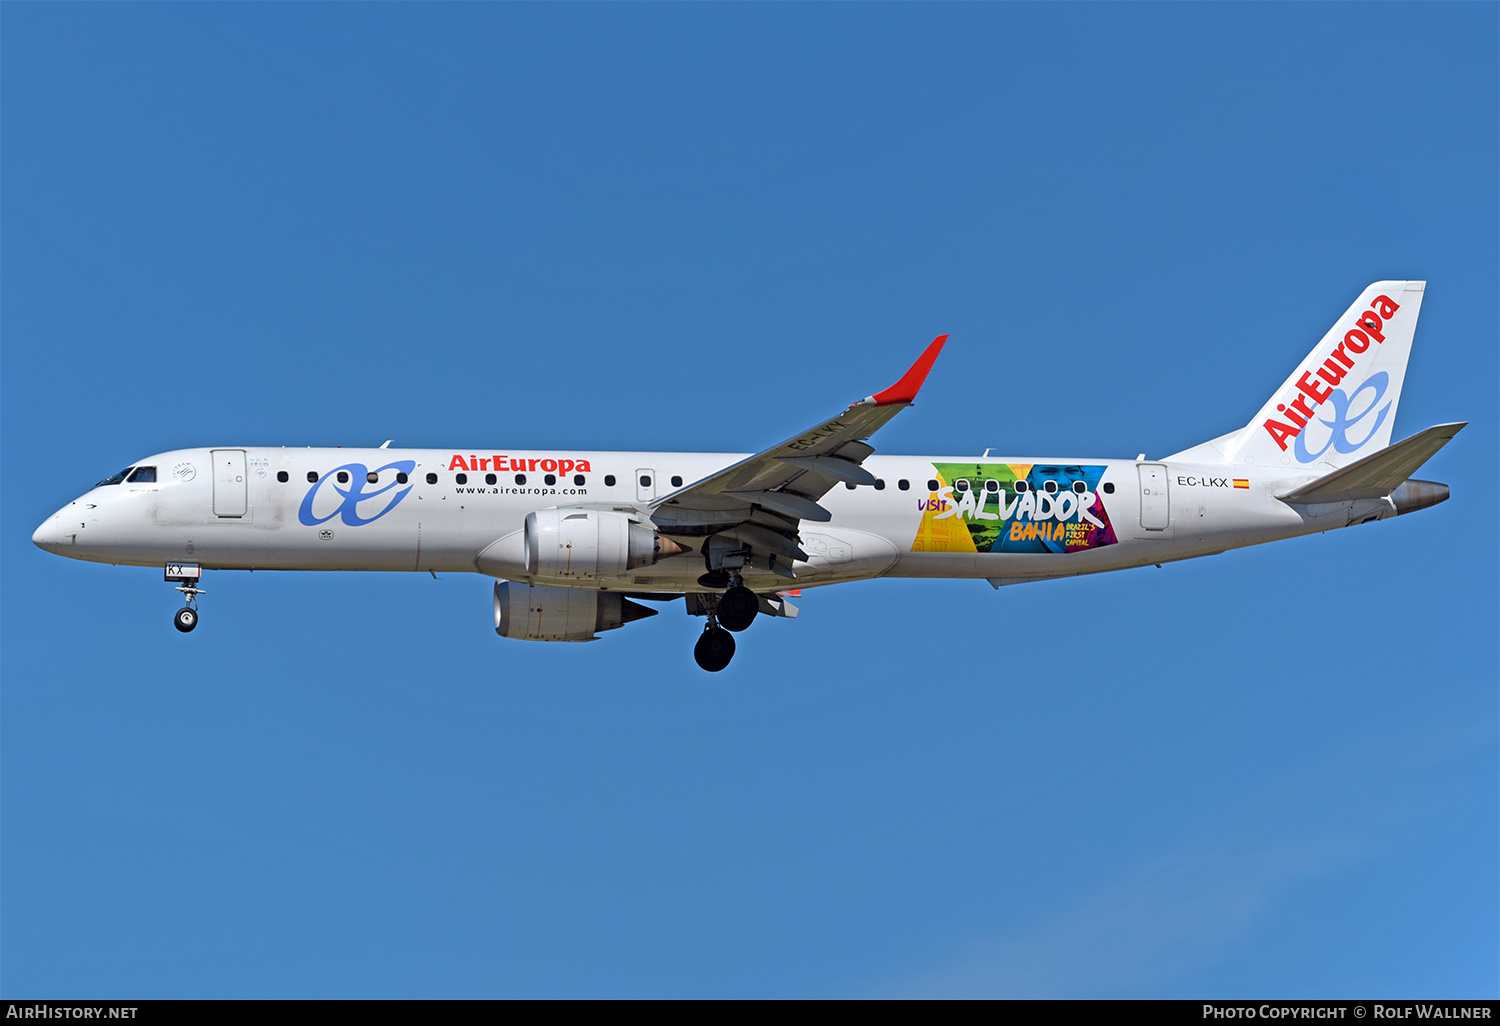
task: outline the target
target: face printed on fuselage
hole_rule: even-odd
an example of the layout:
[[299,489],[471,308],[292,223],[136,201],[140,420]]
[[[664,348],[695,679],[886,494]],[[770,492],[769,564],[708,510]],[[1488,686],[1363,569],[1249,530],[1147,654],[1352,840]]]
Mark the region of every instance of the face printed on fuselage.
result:
[[1056,482],[1056,492],[1072,490],[1074,482],[1083,482],[1087,484],[1083,468],[1075,465],[1067,466],[1038,465],[1033,468],[1029,478],[1035,489],[1039,491],[1047,491],[1046,481]]

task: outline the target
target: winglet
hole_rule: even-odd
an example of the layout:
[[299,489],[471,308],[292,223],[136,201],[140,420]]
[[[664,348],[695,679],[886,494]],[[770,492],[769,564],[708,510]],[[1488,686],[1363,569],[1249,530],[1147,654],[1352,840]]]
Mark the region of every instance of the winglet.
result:
[[864,400],[862,404],[881,405],[895,405],[912,403],[949,336],[945,334],[936,337],[922,355],[896,384]]

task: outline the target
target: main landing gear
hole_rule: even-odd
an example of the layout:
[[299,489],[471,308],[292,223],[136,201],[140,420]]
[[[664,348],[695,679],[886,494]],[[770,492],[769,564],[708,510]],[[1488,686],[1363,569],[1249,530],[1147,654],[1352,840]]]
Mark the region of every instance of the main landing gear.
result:
[[183,593],[186,599],[186,605],[174,614],[173,621],[175,628],[181,633],[191,632],[198,624],[199,616],[196,597],[207,592],[196,586],[201,578],[201,567],[196,564],[167,564],[165,568],[165,580],[169,583],[180,582],[175,589]]
[[727,667],[734,654],[736,646],[733,636],[726,630],[715,623],[715,619],[710,616],[708,625],[695,646],[694,657],[700,668],[710,672],[717,672]]
[[760,611],[760,601],[757,595],[744,585],[737,570],[731,570],[727,576],[728,590],[708,609],[708,622],[694,649],[695,660],[703,670],[717,672],[727,667],[735,652],[736,644],[731,632],[741,632],[749,627]]
[[738,633],[747,629],[752,623],[759,611],[759,600],[755,593],[741,584],[735,584],[720,599],[717,612],[719,622],[726,630]]

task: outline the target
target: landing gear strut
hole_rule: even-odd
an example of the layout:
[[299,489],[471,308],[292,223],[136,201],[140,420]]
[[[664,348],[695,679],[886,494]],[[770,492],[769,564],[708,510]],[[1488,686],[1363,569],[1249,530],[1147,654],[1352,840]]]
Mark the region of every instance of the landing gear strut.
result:
[[183,593],[186,599],[186,605],[175,613],[173,619],[174,625],[177,630],[184,633],[191,632],[198,624],[197,596],[207,592],[196,586],[201,577],[201,567],[196,564],[167,564],[165,568],[165,580],[169,583],[176,581],[180,582],[175,589]]
[[728,588],[721,596],[709,594],[688,597],[689,612],[707,616],[707,626],[695,646],[694,655],[699,666],[711,673],[725,668],[733,657],[736,644],[730,632],[742,632],[750,626],[760,611],[761,599],[744,585],[741,570],[750,556],[749,547],[731,548],[734,543],[712,537],[705,546],[704,555],[709,570],[698,579],[701,586],[708,589]]

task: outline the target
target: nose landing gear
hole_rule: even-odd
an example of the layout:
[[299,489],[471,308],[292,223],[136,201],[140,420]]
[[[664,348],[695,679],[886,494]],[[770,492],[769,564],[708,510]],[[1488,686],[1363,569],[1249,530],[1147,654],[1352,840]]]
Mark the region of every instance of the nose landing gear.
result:
[[180,582],[175,589],[183,593],[186,599],[186,606],[175,613],[173,620],[175,628],[181,633],[191,632],[198,624],[197,596],[207,592],[196,586],[201,577],[201,567],[196,564],[177,564],[165,564],[165,580],[169,583]]

